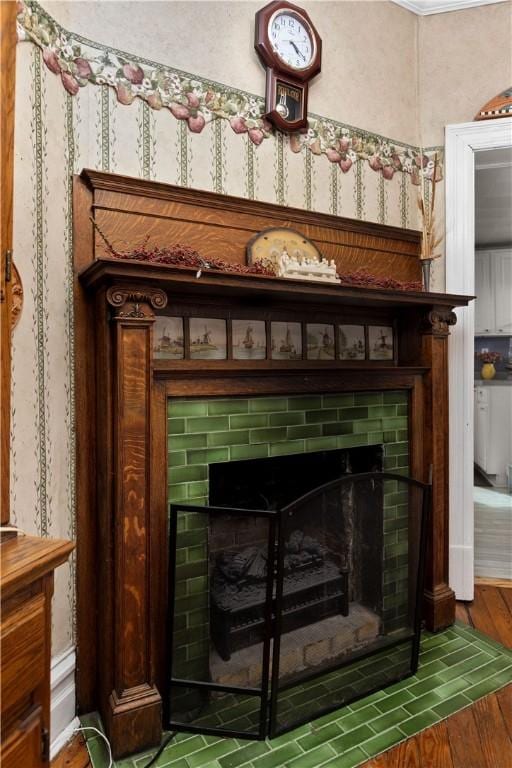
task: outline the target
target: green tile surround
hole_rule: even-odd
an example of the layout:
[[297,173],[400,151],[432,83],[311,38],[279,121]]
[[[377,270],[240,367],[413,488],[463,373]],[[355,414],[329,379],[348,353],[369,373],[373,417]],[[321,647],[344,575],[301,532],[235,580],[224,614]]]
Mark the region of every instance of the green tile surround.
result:
[[[420,665],[416,675],[274,739],[258,742],[179,733],[170,743],[154,765],[159,768],[353,768],[426,728],[442,720],[512,681],[512,652],[473,629],[457,623],[452,628],[437,634],[424,633],[421,644]],[[108,761],[104,741],[92,732],[85,732],[93,768],[108,768]],[[115,762],[115,768],[143,768],[151,758],[151,751]],[[97,713],[82,717],[82,725],[102,727]]]
[[[372,445],[383,445],[383,468],[398,474],[408,474],[408,393],[400,391],[284,396],[262,396],[250,398],[168,398],[168,497],[170,502],[203,505],[207,504],[209,464]],[[209,643],[207,563],[207,517],[198,513],[180,513],[178,526],[174,647],[174,676],[186,679],[207,680]],[[384,488],[384,573],[382,619],[386,632],[402,628],[406,622],[408,606],[408,542],[407,493],[399,490],[393,481],[386,481]],[[180,709],[193,709],[197,702],[193,695],[183,694],[180,698]]]

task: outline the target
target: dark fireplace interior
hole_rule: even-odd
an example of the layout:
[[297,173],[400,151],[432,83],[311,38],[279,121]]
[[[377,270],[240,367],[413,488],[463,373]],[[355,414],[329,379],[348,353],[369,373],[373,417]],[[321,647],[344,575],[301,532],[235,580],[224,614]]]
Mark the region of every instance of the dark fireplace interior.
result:
[[286,505],[308,492],[347,473],[356,473],[382,470],[383,449],[381,445],[315,452],[267,458],[227,462],[209,465],[209,501],[211,505],[250,509],[277,509]]
[[[382,479],[383,446],[370,446],[209,465],[209,505],[203,506],[172,505],[177,524],[171,546],[176,550],[172,678],[175,687],[170,722],[179,727],[252,736],[279,733],[302,721],[374,689],[409,673],[413,657],[416,576],[414,570],[419,550],[419,527],[411,521],[422,506],[404,478]],[[402,524],[400,555],[385,543],[386,530],[390,521]],[[190,565],[179,565],[181,551],[189,551],[193,540],[198,558]],[[231,695],[233,719],[223,722],[218,706]],[[308,693],[312,686],[322,692],[321,702]],[[253,710],[251,718],[234,716],[247,707]],[[350,686],[339,677],[340,667],[349,675]],[[370,662],[363,673],[353,671],[363,661]],[[301,690],[305,701],[297,707]],[[188,627],[193,614],[195,627]],[[383,661],[377,653],[389,654]]]
[[[335,616],[348,616],[350,602],[365,607],[377,616],[382,608],[381,566],[366,570],[360,566],[365,562],[382,563],[383,553],[382,520],[376,519],[374,511],[382,506],[373,498],[380,490],[361,486],[346,492],[340,504],[339,490],[326,494],[320,506],[317,496],[302,505],[300,511],[288,511],[281,526],[285,534],[282,632],[287,633],[302,628],[301,636],[295,641],[308,645],[305,627],[313,624],[321,634],[320,621]],[[209,536],[209,555],[212,572],[210,630],[216,651],[224,661],[229,661],[233,652],[263,642],[265,597],[267,572],[267,543],[265,521],[246,517],[243,525],[233,526],[232,521],[217,517],[211,521]],[[382,445],[210,465],[209,484],[211,505],[246,509],[275,510],[284,508],[311,491],[349,473],[382,470]],[[293,676],[294,670],[292,665],[287,672]]]

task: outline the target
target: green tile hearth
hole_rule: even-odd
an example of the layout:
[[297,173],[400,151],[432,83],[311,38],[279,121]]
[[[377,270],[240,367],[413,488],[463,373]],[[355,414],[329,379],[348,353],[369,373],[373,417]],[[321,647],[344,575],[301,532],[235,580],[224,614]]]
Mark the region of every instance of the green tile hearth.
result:
[[[252,741],[179,733],[172,740],[154,765],[158,768],[353,768],[426,728],[470,705],[479,698],[501,688],[512,680],[512,652],[475,630],[458,623],[451,628],[436,634],[424,633],[421,644],[420,665],[416,675],[333,712],[272,740]],[[93,768],[108,768],[106,748],[102,739],[93,732],[85,731]],[[143,768],[155,752],[147,752],[114,762],[115,768]],[[82,725],[101,727],[99,716],[94,714],[82,717]],[[234,704],[231,718],[244,716],[246,707]]]

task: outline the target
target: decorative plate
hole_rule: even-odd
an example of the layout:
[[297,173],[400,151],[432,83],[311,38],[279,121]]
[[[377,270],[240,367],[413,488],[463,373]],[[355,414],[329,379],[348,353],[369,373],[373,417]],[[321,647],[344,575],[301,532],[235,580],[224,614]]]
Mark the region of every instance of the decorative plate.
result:
[[315,245],[301,233],[289,228],[268,228],[255,235],[247,244],[247,264],[252,265],[258,262],[271,262],[277,272],[278,259],[285,250],[289,256],[300,260],[307,258],[317,261],[321,260],[321,254]]

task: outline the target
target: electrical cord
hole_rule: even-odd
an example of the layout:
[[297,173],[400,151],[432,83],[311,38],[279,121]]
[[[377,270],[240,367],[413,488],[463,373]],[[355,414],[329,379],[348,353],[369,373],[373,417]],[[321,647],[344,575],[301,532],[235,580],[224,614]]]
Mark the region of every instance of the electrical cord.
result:
[[[108,752],[109,759],[109,763],[108,768],[113,768],[114,765],[112,755],[110,743],[104,733],[97,728],[92,726],[84,726],[73,729],[73,733],[84,731],[94,731],[103,739],[106,744]],[[87,738],[86,741],[87,744]]]
[[[94,731],[103,739],[106,744],[108,752],[109,760],[108,768],[114,768],[114,761],[113,761],[110,743],[104,733],[97,728],[92,726],[82,726],[73,730],[73,733],[81,731]],[[166,747],[176,735],[177,731],[171,731],[166,737],[155,754],[146,765],[140,767],[142,768],[149,768],[154,765]]]
[[148,763],[140,768],[149,768],[154,765],[166,747],[172,739],[176,736],[176,732],[174,731],[169,733],[160,746],[158,750]]

